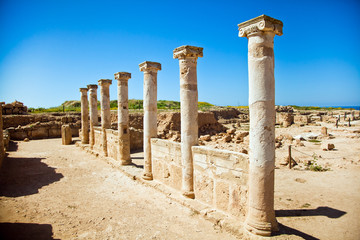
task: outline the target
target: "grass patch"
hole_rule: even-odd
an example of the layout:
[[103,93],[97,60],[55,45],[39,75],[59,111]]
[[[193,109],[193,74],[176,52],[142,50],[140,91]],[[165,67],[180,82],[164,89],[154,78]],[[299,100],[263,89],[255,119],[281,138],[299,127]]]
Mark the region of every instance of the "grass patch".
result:
[[322,140],[313,139],[309,139],[308,142],[316,143],[320,143],[321,141]]

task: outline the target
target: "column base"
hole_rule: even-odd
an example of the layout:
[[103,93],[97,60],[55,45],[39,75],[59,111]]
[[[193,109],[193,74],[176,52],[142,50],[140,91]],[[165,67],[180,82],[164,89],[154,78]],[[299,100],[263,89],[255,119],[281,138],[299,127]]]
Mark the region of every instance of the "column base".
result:
[[128,165],[132,164],[131,158],[130,160],[121,160],[121,165]]
[[269,222],[260,222],[255,220],[251,220],[247,219],[244,225],[245,230],[250,233],[255,235],[264,236],[271,236],[272,231],[279,231],[277,221],[276,224],[272,224]]
[[187,192],[183,192],[182,195],[186,197],[191,199],[195,199],[195,195],[193,191],[185,191]]
[[148,181],[153,180],[153,176],[152,173],[144,173],[142,177],[144,180],[150,180]]

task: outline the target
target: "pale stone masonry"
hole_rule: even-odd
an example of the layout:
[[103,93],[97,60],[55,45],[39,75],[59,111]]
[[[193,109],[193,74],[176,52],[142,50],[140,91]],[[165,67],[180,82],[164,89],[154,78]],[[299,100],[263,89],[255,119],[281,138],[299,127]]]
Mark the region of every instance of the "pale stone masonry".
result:
[[125,72],[119,72],[114,74],[116,80],[118,80],[117,84],[118,88],[118,159],[121,163],[121,165],[127,165],[131,164],[130,151],[130,137],[129,124],[128,101],[128,81],[131,77],[131,73]]
[[109,88],[112,83],[112,80],[108,79],[101,79],[97,81],[100,86],[100,90],[101,110],[101,124],[103,141],[102,142],[103,152],[104,156],[108,156],[107,148],[107,144],[106,129],[110,129],[111,128],[110,109],[110,99]]
[[198,144],[198,101],[197,78],[197,61],[198,57],[203,57],[203,48],[191,46],[181,46],[173,50],[173,56],[175,59],[179,59],[180,75],[180,91],[181,113],[181,145],[182,167],[182,189],[183,195],[190,198],[194,198],[194,186],[193,175],[194,173],[192,152],[191,147]]
[[4,144],[3,132],[3,128],[2,111],[2,104],[4,103],[0,102],[0,167],[1,167],[3,159],[4,159],[5,155]]
[[157,74],[158,70],[161,70],[161,64],[156,62],[145,61],[139,65],[140,71],[144,72],[143,102],[144,116],[144,120],[143,124],[144,128],[144,138],[143,142],[144,156],[144,166],[143,179],[148,180],[152,180],[153,178],[152,170],[151,147],[151,138],[157,138]]
[[275,157],[275,90],[273,41],[275,35],[282,36],[282,22],[262,14],[261,16],[239,24],[239,37],[248,37],[248,59],[249,81],[249,100],[250,122],[250,151],[249,155],[250,159],[249,174],[249,205],[245,225],[245,229],[250,232],[257,235],[270,236],[272,231],[278,231],[278,224],[275,216],[274,205],[274,179]]
[[89,109],[88,97],[87,92],[88,94],[88,89],[86,88],[80,88],[81,96],[81,140],[82,144],[89,144]]
[[93,149],[95,142],[94,127],[98,125],[98,118],[97,99],[97,92],[98,86],[95,84],[89,84],[91,85],[87,85],[87,86],[89,90],[89,95],[90,115],[90,141],[89,139],[91,149]]
[[69,124],[65,124],[61,126],[62,145],[70,145],[72,142],[72,135],[71,128]]

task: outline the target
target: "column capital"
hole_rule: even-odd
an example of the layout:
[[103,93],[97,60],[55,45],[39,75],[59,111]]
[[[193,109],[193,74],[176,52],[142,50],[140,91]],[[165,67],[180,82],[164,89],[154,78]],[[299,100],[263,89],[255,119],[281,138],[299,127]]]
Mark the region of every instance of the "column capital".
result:
[[87,85],[87,87],[90,91],[90,89],[95,89],[95,91],[98,87],[98,85],[94,84],[91,84]]
[[122,81],[126,81],[131,78],[131,73],[125,72],[118,72],[114,74],[116,80]]
[[140,71],[144,72],[149,71],[156,71],[161,70],[161,64],[157,62],[146,61],[144,62],[139,64]]
[[79,89],[81,93],[87,93],[88,89],[89,88],[81,88]]
[[100,79],[99,81],[98,79],[98,83],[100,86],[104,86],[112,84],[112,80],[110,79]]
[[194,58],[203,57],[203,48],[193,46],[185,45],[174,49],[173,52],[173,58],[175,59]]
[[282,21],[275,19],[265,15],[262,15],[257,17],[239,24],[238,23],[239,37],[247,37],[253,34],[261,32],[272,32],[280,36],[283,34],[282,31],[283,24]]

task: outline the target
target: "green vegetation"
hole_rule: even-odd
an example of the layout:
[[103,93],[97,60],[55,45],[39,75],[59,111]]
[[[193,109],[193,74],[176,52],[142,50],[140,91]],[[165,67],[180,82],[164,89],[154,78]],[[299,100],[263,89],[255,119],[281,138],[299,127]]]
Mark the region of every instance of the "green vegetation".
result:
[[321,141],[322,140],[313,139],[309,139],[308,142],[316,143],[320,143]]
[[[56,107],[44,108],[28,108],[32,113],[36,113],[59,112],[81,112],[81,105],[80,101],[73,100],[69,101],[65,101],[62,105]],[[180,102],[176,101],[158,100],[157,107],[160,110],[180,110]],[[143,107],[143,100],[129,99],[129,110],[134,111],[142,111]],[[199,102],[198,105],[200,111],[208,110],[215,105],[205,102]],[[117,100],[110,100],[110,106],[111,110],[117,110],[118,106]],[[100,109],[100,103],[98,100],[98,109]]]
[[[343,108],[339,107],[337,108],[331,107],[325,107],[309,106],[303,106],[289,105],[292,107],[297,110],[340,110],[345,109],[347,108]],[[349,108],[349,109],[354,110],[353,108]]]
[[330,170],[331,169],[323,167],[317,163],[318,157],[314,152],[313,156],[313,159],[307,167],[306,169],[312,171],[321,172]]

